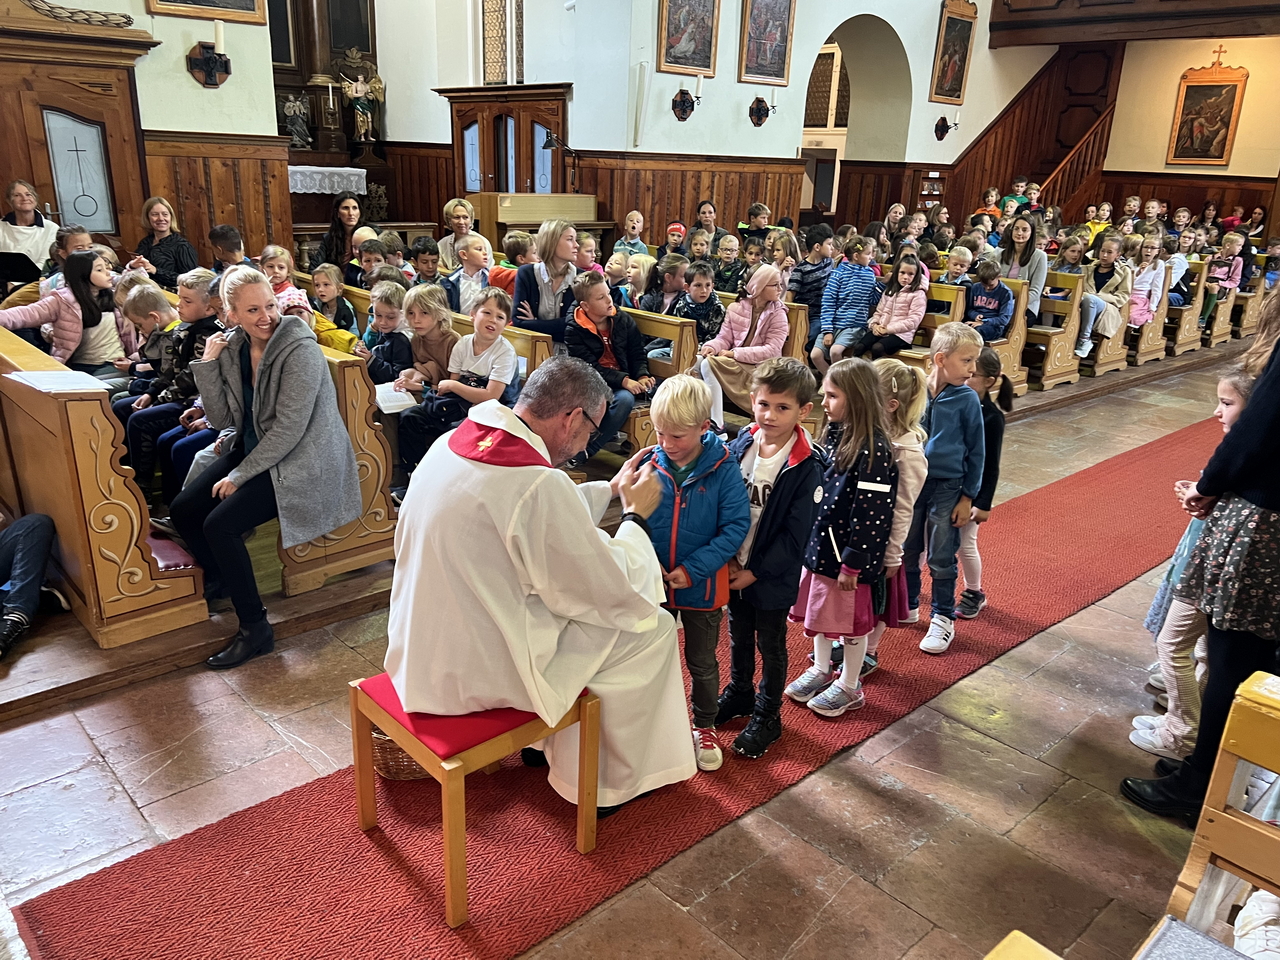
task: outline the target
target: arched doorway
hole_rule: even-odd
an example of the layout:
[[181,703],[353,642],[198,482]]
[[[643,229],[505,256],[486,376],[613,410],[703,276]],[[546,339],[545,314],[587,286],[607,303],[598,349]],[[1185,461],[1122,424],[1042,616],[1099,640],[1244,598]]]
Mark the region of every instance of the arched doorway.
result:
[[[879,17],[867,14],[849,18],[834,30],[817,55],[810,78],[800,156],[806,160],[806,180],[802,204],[809,212],[805,220],[825,219],[860,225],[880,215],[890,202],[886,198],[901,192],[901,172],[877,171],[874,164],[901,164],[905,161],[912,104],[911,70],[905,49],[894,27]],[[850,90],[860,91],[856,98],[851,98]]]

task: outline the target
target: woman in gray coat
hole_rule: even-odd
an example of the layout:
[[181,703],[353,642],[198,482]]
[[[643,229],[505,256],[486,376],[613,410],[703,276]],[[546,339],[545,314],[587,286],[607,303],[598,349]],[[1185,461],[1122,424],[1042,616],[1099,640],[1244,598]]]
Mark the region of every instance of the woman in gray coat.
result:
[[995,258],[1001,266],[1001,274],[1005,277],[1025,280],[1028,284],[1028,299],[1026,309],[1026,320],[1028,325],[1034,324],[1040,309],[1040,303],[1047,277],[1048,261],[1045,252],[1036,248],[1036,236],[1041,227],[1031,215],[1019,214],[1007,228]]
[[288,548],[318,537],[358,518],[362,508],[355,456],[337,407],[336,392],[314,333],[296,316],[281,316],[267,277],[252,268],[238,268],[223,281],[222,292],[232,330],[210,336],[201,361],[191,365],[208,420],[216,429],[235,428],[235,444],[176,497],[171,508],[171,521],[205,572],[205,599],[231,597],[241,626],[226,648],[205,661],[212,669],[228,669],[273,649],[274,635],[259,595],[243,534],[278,516],[283,545]]

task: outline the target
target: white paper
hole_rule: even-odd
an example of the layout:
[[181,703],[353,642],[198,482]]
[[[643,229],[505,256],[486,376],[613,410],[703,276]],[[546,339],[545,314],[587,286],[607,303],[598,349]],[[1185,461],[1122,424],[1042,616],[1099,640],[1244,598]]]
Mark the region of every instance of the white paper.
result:
[[85,372],[69,370],[53,371],[22,371],[6,374],[8,378],[18,381],[45,393],[68,392],[103,391],[107,383]]
[[383,413],[390,414],[398,413],[417,405],[418,401],[413,394],[406,392],[399,392],[395,390],[392,381],[375,385],[375,403]]

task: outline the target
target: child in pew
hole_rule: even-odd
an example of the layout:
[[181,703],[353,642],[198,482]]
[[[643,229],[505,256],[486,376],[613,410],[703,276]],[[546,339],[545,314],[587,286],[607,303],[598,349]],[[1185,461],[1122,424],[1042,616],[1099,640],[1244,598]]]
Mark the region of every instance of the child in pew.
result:
[[67,256],[71,253],[90,249],[94,243],[86,228],[78,224],[68,224],[58,230],[50,252],[54,270],[39,283],[39,296],[43,297],[66,285],[62,270]]
[[1171,222],[1168,226],[1167,231],[1168,235],[1176,239],[1191,226],[1192,213],[1188,207],[1179,207],[1174,213]]
[[956,233],[955,225],[950,223],[945,223],[937,225],[934,230],[932,241],[939,252],[946,252],[950,250],[955,241]]
[[685,225],[679,221],[674,221],[668,224],[666,231],[667,242],[657,247],[656,256],[659,262],[671,253],[688,258],[688,250],[684,243],[687,231]]
[[805,236],[805,255],[796,266],[788,280],[785,302],[806,305],[809,324],[807,340],[813,340],[819,331],[823,296],[830,277],[836,266],[832,257],[834,239],[830,226],[824,223],[818,223],[810,227]]
[[[366,289],[373,285],[364,276],[364,265],[365,259],[361,253],[362,245],[370,241],[377,241],[377,230],[368,226],[363,226],[354,231],[352,243],[356,254],[343,268],[344,285]],[[385,259],[385,254],[379,253],[376,258],[371,256],[367,262],[376,265],[381,265]]]
[[219,224],[211,228],[208,235],[214,258],[213,270],[215,274],[220,275],[233,266],[245,265],[252,266],[252,262],[245,256],[243,240],[238,230],[233,226],[226,224]]
[[616,311],[606,282],[601,274],[588,270],[576,277],[572,288],[577,306],[565,329],[565,342],[569,355],[590,364],[602,377],[615,394],[586,448],[565,464],[568,469],[578,469],[615,438],[626,424],[638,397],[652,390],[656,382],[649,374],[641,333],[630,315]]
[[1264,289],[1268,292],[1272,290],[1280,278],[1280,238],[1273,237],[1268,239],[1266,251],[1266,261],[1264,267]]
[[889,356],[911,346],[916,332],[925,314],[927,300],[926,283],[920,264],[913,255],[907,254],[900,259],[868,325],[859,329],[856,337],[845,353],[850,356],[862,356],[868,354],[873,359]]
[[648,286],[651,275],[657,263],[655,258],[647,254],[634,254],[629,256],[627,267],[628,279],[623,291],[623,306],[637,308],[641,298]]
[[689,238],[689,256],[692,261],[701,261],[712,262],[712,252],[711,247],[713,238],[711,234],[704,230],[699,229],[694,231]]
[[[501,289],[486,287],[480,293],[471,309],[474,333],[462,337],[453,348],[448,365],[448,378],[440,381],[434,391],[425,391],[421,404],[400,413],[399,438],[401,458],[406,470],[412,471],[433,443],[464,418],[472,405],[496,398],[511,407],[518,396],[518,358],[514,348],[502,335],[512,315],[511,299]],[[393,491],[393,499],[398,504],[403,491]]]
[[[797,599],[788,619],[803,626],[805,634],[813,640],[813,664],[785,688],[785,695],[822,716],[834,718],[864,706],[865,698],[859,677],[869,635],[876,628],[872,585],[880,579],[882,562],[888,542],[899,476],[884,421],[884,405],[878,374],[870,362],[849,357],[832,365],[822,385],[823,404],[829,419],[825,443],[831,458],[815,497],[821,494],[815,521],[807,540]],[[838,674],[832,668],[832,640],[843,639],[847,669]]]
[[341,353],[353,354],[359,341],[356,335],[347,330],[339,329],[333,322],[313,308],[307,295],[297,287],[291,286],[276,295],[280,316],[291,315],[296,316],[303,320],[316,335],[317,342],[323,347],[329,348]]
[[526,231],[509,231],[503,238],[504,260],[489,269],[489,285],[502,289],[513,297],[518,267],[527,263],[538,263],[535,238]]
[[1130,328],[1137,329],[1154,319],[1155,312],[1164,294],[1166,265],[1160,254],[1164,248],[1160,235],[1152,234],[1142,239],[1135,271],[1128,324]]
[[460,265],[456,271],[441,281],[441,286],[445,289],[452,311],[460,313],[470,313],[474,305],[479,301],[482,291],[490,287],[489,278],[488,248],[487,241],[479,234],[468,234],[455,242],[454,254]]
[[649,255],[647,244],[641,238],[641,234],[644,228],[644,216],[637,210],[632,210],[625,216],[623,224],[623,235],[615,243],[613,252],[621,251],[633,255]]
[[[987,604],[987,597],[981,586],[982,562],[978,547],[979,526],[990,518],[993,500],[998,484],[1005,420],[1004,413],[1013,410],[1013,383],[1002,371],[1000,357],[992,347],[984,347],[979,355],[974,373],[966,383],[980,398],[984,443],[984,456],[981,486],[971,505],[968,521],[960,529],[958,557],[965,585],[956,608],[957,617],[974,620]],[[993,388],[996,392],[995,400],[990,399]]]
[[283,247],[276,245],[269,245],[262,250],[259,259],[259,268],[267,278],[272,287],[273,293],[278,295],[283,291],[294,286],[292,279],[293,267],[293,259],[291,254]]
[[744,274],[762,262],[766,260],[766,244],[764,238],[749,238],[743,241],[743,252]]
[[385,262],[395,267],[403,272],[410,283],[414,282],[416,275],[416,269],[405,260],[406,249],[403,240],[397,231],[391,230],[384,230],[376,237],[386,249],[386,258]]
[[[782,734],[780,714],[787,673],[787,615],[796,599],[805,546],[813,527],[817,506],[813,497],[823,478],[825,454],[814,447],[801,423],[810,413],[817,382],[806,366],[795,358],[783,357],[759,363],[752,375],[751,397],[754,420],[729,446],[746,480],[751,521],[745,540],[729,564],[729,630],[731,641],[730,679],[718,698],[715,726],[720,727],[738,717],[752,718],[731,744],[736,754],[759,759]],[[754,684],[757,647],[760,653],[761,673],[758,689]]]
[[618,251],[611,254],[606,262],[602,271],[610,287],[611,295],[615,305],[623,305],[624,295],[629,276],[630,255],[622,251]]
[[578,235],[578,251],[574,263],[576,268],[579,272],[590,271],[599,273],[603,275],[603,268],[597,261],[597,241],[593,235],[584,231]]
[[748,207],[746,222],[738,223],[738,233],[745,245],[746,241],[756,239],[763,242],[772,229],[768,223],[771,213],[767,205],[756,201]]
[[685,290],[685,272],[689,265],[689,259],[679,254],[667,254],[661,258],[650,272],[647,287],[638,302],[638,309],[652,313],[669,315]]
[[410,342],[411,331],[404,319],[403,310],[406,293],[403,287],[388,281],[376,283],[370,294],[371,309],[374,315],[369,327],[376,333],[373,346],[366,346],[364,342],[356,342],[353,353],[366,361],[369,374],[375,384],[395,382],[402,372],[413,367],[413,354]]
[[1026,195],[1026,190],[1029,183],[1029,178],[1020,174],[1015,176],[1011,182],[1011,192],[1000,199],[1000,206],[1002,213],[1006,210],[1009,202],[1014,201],[1020,207],[1030,202]]
[[[388,264],[381,264],[376,266],[366,275],[365,280],[371,288],[381,282],[388,282],[396,284],[406,291],[411,287],[402,272]],[[377,342],[378,334],[374,327],[374,310],[371,302],[366,318],[365,330],[361,339],[366,347],[371,348]]]
[[975,369],[984,342],[973,328],[961,323],[946,323],[936,329],[932,342],[933,368],[927,378],[928,398],[922,423],[928,435],[924,452],[929,465],[928,475],[915,504],[912,523],[904,547],[903,564],[907,571],[908,613],[902,622],[913,623],[918,621],[922,555],[927,555],[932,581],[931,623],[919,648],[929,654],[943,654],[954,640],[955,598],[959,529],[971,519],[972,502],[981,489],[985,451],[981,405],[977,395],[965,385]]
[[986,214],[994,219],[1000,215],[1002,209],[999,205],[1000,193],[997,187],[992,186],[985,189],[982,196],[982,203],[978,208],[974,210],[974,215],[982,214]]
[[879,301],[882,290],[870,266],[874,252],[873,242],[869,238],[854,236],[844,247],[845,260],[831,275],[825,287],[816,331],[813,324],[814,314],[810,314],[810,333],[814,341],[810,347],[810,358],[819,372],[825,372],[831,364],[842,359],[847,349],[859,339]]
[[648,520],[650,535],[661,564],[666,588],[665,607],[679,616],[683,628],[685,660],[690,673],[694,748],[699,769],[710,772],[720,768],[724,756],[714,730],[720,689],[716,651],[723,609],[729,598],[729,563],[741,546],[750,528],[750,505],[737,460],[711,429],[711,394],[706,384],[684,374],[666,379],[656,393],[650,409],[658,444],[648,458],[663,489],[662,501]]
[[[690,264],[685,271],[686,291],[677,301],[671,312],[673,317],[695,320],[697,325],[697,340],[700,347],[718,335],[726,314],[726,309],[720,298],[715,295],[714,282],[714,269],[708,261],[699,261]],[[651,347],[647,352],[650,357],[670,357],[672,348],[669,340],[664,347]]]
[[1240,286],[1244,262],[1241,252],[1247,239],[1239,233],[1227,233],[1223,238],[1221,250],[1208,261],[1207,273],[1205,283],[1205,298],[1199,325],[1204,328],[1213,314],[1219,300]]
[[788,230],[777,230],[770,234],[766,247],[766,254],[771,252],[773,265],[778,269],[783,278],[784,288],[789,286],[790,277],[801,257],[799,246],[795,236]]
[[1105,337],[1116,335],[1123,324],[1121,312],[1128,302],[1132,289],[1132,271],[1120,261],[1121,238],[1115,233],[1104,238],[1098,247],[1096,260],[1085,267],[1083,273],[1084,297],[1094,296],[1101,306],[1087,327],[1084,322],[1084,311],[1082,307],[1081,338],[1075,354],[1083,359],[1088,356],[1093,347],[1092,335],[1094,331]]
[[[933,282],[944,285],[968,287],[973,281],[967,275],[973,260],[973,253],[967,247],[957,247],[949,252],[946,271],[939,274]],[[951,311],[951,304],[946,301],[929,299],[926,308],[928,313],[949,315]],[[967,303],[967,289],[964,293]]]
[[453,349],[461,338],[452,327],[452,315],[445,292],[437,285],[423,285],[414,287],[405,295],[404,314],[413,335],[411,342],[413,365],[402,372],[395,382],[395,390],[421,394],[427,389],[433,389],[448,376],[448,366]]
[[1170,307],[1179,307],[1185,305],[1190,296],[1190,279],[1189,264],[1185,256],[1179,249],[1180,238],[1169,234],[1162,242],[1161,256],[1165,264],[1173,267],[1169,281],[1170,286],[1168,295]]
[[[118,358],[112,362],[122,379],[128,380],[122,387],[109,388],[109,400],[113,403],[126,394],[137,396],[145,391],[158,366],[154,361],[158,356],[153,357],[143,352],[141,339],[137,351],[126,357]],[[116,282],[113,294],[114,307],[124,316],[124,307],[131,292],[139,286],[156,285],[144,271],[132,271],[120,277]]]
[[337,329],[345,331],[353,335],[360,335],[354,307],[343,295],[343,279],[341,270],[334,264],[319,264],[312,274],[312,287],[315,295],[311,299],[311,304],[314,310],[332,322]]
[[[922,273],[926,286],[932,282],[933,277],[943,271],[941,261],[937,247],[933,243],[925,241],[919,244],[916,250],[916,256],[922,269]],[[900,255],[898,262],[902,261]]]
[[965,323],[976,331],[985,342],[1003,338],[1013,315],[1014,297],[1012,292],[1001,280],[1001,266],[993,260],[983,260],[975,271],[976,281],[969,286],[966,304]]
[[715,269],[715,288],[717,292],[722,292],[736,294],[740,284],[746,265],[739,257],[739,238],[727,233],[721,240],[718,248]]
[[362,287],[367,290],[371,289],[375,281],[369,276],[375,268],[385,265],[387,252],[385,245],[375,238],[363,241],[358,248],[358,256],[360,273],[356,283],[350,285]]
[[[173,332],[181,321],[176,311],[157,285],[151,284],[138,284],[124,299],[120,307],[122,314],[136,327],[139,343],[136,361],[128,361],[127,372],[135,378],[130,381],[127,395],[111,398],[113,411],[124,428],[132,412],[148,407],[152,399],[147,392],[152,379],[163,367],[172,365]],[[154,292],[135,298],[131,308],[129,301],[132,292],[144,287],[155,287]],[[142,396],[147,396],[147,401],[137,405]]]
[[439,272],[440,253],[438,243],[434,238],[425,235],[414,238],[409,254],[415,271],[412,285],[438,285],[441,278]]

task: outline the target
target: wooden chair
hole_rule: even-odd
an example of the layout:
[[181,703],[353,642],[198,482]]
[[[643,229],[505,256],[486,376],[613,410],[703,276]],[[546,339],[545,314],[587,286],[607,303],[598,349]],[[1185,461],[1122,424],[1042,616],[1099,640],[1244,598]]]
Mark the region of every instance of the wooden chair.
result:
[[1254,334],[1258,325],[1262,301],[1266,295],[1265,286],[1265,270],[1266,258],[1265,254],[1256,254],[1254,273],[1246,287],[1237,292],[1236,302],[1239,312],[1233,328],[1233,337],[1243,338]]
[[1027,346],[1022,357],[1029,365],[1030,386],[1034,389],[1047,390],[1059,384],[1076,382],[1080,379],[1079,359],[1074,352],[1080,329],[1080,310],[1083,293],[1082,275],[1052,271],[1047,274],[1046,287],[1068,290],[1066,300],[1041,296],[1041,319],[1050,321],[1027,326]]
[[[1280,895],[1280,828],[1251,816],[1241,809],[1249,771],[1240,761],[1274,771],[1280,769],[1280,679],[1258,671],[1236,691],[1192,845],[1165,912],[1181,920],[1187,920],[1197,893],[1212,865],[1276,895]],[[1215,905],[1196,905],[1196,913],[1212,919]],[[1190,919],[1191,925],[1204,929],[1199,922]]]
[[1201,333],[1198,322],[1205,294],[1205,279],[1207,275],[1207,264],[1202,261],[1193,261],[1188,264],[1188,271],[1193,274],[1194,278],[1190,285],[1191,301],[1183,307],[1171,306],[1167,308],[1167,319],[1165,324],[1166,350],[1167,355],[1176,357],[1184,353],[1198,349],[1202,346]]
[[[686,372],[696,360],[698,348],[696,321],[642,311],[625,307],[620,309],[632,318],[643,335],[669,340],[672,344],[672,356],[668,358],[649,358],[648,365],[651,374],[660,379]],[[651,419],[649,402],[643,401],[633,408],[624,429],[635,450],[656,443],[656,436]]]
[[1134,331],[1130,330],[1128,337],[1128,363],[1138,367],[1148,360],[1164,358],[1166,351],[1164,328],[1169,308],[1169,291],[1173,269],[1172,264],[1167,264],[1164,269],[1163,291],[1160,301],[1156,306],[1151,320]]
[[591,852],[596,844],[600,706],[599,698],[585,690],[556,725],[550,726],[533,713],[505,708],[458,716],[439,716],[405,712],[387,673],[349,682],[358,820],[360,829],[370,831],[377,825],[376,794],[373,760],[373,725],[377,727],[435,779],[441,787],[446,922],[455,929],[467,920],[465,776],[476,771],[496,772],[502,759],[552,734],[579,724],[579,748],[576,845],[582,855]]

